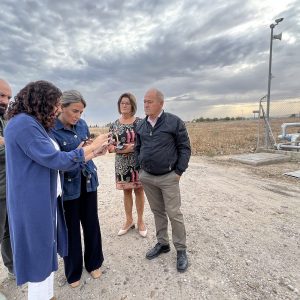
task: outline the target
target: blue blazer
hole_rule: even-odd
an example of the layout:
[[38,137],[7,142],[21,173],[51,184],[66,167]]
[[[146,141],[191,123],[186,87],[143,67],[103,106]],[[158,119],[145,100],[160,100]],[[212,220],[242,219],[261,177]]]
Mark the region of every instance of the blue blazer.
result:
[[16,279],[18,286],[27,282],[40,282],[46,278],[58,268],[57,257],[57,252],[62,256],[67,256],[67,230],[64,218],[62,203],[57,197],[57,178],[58,170],[66,171],[77,167],[84,162],[84,154],[82,149],[66,152],[57,151],[44,128],[33,116],[22,113],[13,117],[8,123],[5,129],[7,188],[7,204],[14,264]]

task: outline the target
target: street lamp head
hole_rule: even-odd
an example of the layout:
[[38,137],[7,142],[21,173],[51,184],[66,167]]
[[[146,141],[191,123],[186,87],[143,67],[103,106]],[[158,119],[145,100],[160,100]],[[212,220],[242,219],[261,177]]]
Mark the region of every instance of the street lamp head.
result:
[[283,18],[279,18],[275,20],[276,24],[277,24],[283,21],[285,19]]

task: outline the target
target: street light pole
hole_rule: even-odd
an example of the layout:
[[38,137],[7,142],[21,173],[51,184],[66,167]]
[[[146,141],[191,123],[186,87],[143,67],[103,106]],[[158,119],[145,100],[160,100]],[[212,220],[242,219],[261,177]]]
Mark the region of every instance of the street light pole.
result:
[[[270,26],[271,31],[270,42],[269,64],[268,81],[267,101],[266,114],[266,118],[267,122],[269,122],[270,110],[270,95],[271,89],[272,71],[271,72],[272,65],[272,55],[273,39],[277,39],[281,40],[282,34],[283,33],[281,33],[277,35],[273,35],[273,30],[278,24],[278,23],[282,22],[284,18],[279,18],[275,20],[275,24],[272,23]],[[265,142],[267,148],[268,148],[269,140],[269,131],[266,127]]]
[[269,60],[269,66],[268,79],[268,83],[267,100],[266,117],[269,122],[270,103],[270,99],[271,83],[272,71],[271,73],[272,63],[272,56],[273,38],[273,30],[275,26],[276,25],[272,24],[270,25],[271,31],[270,45]]

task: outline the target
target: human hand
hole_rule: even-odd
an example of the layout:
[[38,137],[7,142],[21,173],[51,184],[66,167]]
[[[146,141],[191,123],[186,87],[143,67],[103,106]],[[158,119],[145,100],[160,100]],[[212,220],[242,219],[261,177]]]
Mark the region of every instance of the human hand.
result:
[[80,148],[88,146],[92,144],[93,140],[94,139],[89,139],[91,138],[84,140],[78,145],[76,149],[80,149]]
[[129,153],[134,152],[134,144],[132,143],[128,144],[122,144],[123,147],[120,149],[119,150],[117,145],[116,149],[119,154],[120,153]]
[[108,145],[108,150],[110,153],[115,152],[115,146],[111,144]]
[[84,142],[82,146],[83,147],[91,145],[93,141],[93,139],[89,138],[83,141]]
[[103,134],[99,135],[96,139],[94,139],[90,145],[92,145],[94,149],[93,148],[93,153],[94,157],[99,156],[106,154],[107,151],[110,144],[111,134],[109,133],[105,133],[107,134]]
[[177,174],[176,173],[176,177],[179,182],[181,177],[181,176]]
[[91,143],[90,146],[91,144],[94,148],[96,150],[102,146],[106,145],[106,147],[109,143],[109,141],[111,134],[109,133],[104,133],[106,134],[101,134],[94,139]]
[[131,144],[125,144],[125,149],[129,152],[134,152],[134,145],[135,147],[134,143],[129,143]]
[[0,145],[5,145],[5,142],[4,137],[0,136]]
[[97,157],[95,156],[100,156],[105,155],[107,151],[109,146],[107,145],[102,145],[101,147],[93,151],[94,156]]

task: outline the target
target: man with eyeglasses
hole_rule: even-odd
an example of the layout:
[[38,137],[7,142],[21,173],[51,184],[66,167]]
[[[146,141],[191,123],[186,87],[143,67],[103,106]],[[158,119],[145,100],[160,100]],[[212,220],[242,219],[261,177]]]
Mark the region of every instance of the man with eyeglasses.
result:
[[3,135],[6,122],[4,116],[6,110],[8,106],[9,101],[12,95],[11,89],[8,83],[4,80],[0,78],[0,233],[1,253],[4,264],[8,270],[8,275],[10,278],[14,278],[13,271],[13,259],[10,240],[9,227],[7,214],[6,203],[6,183],[5,160],[5,140]]

